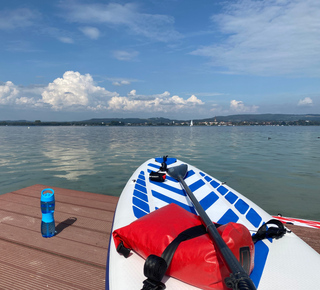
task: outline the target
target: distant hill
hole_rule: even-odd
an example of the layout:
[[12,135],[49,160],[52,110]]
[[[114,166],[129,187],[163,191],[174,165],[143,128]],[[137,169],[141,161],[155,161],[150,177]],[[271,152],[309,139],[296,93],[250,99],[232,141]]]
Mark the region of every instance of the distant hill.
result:
[[87,120],[76,122],[73,123],[77,123],[95,124],[99,124],[103,123],[106,124],[113,123],[117,122],[126,124],[130,123],[131,124],[139,124],[143,123],[148,124],[148,123],[155,124],[166,124],[171,122],[174,121],[166,118],[148,118],[144,119],[136,118],[96,118],[94,119]]
[[221,122],[241,122],[245,121],[252,122],[264,122],[262,121],[269,122],[274,121],[279,122],[284,121],[284,122],[304,120],[315,121],[320,121],[320,114],[244,114],[238,115],[220,116],[216,116],[216,117],[198,120],[194,120],[196,121],[203,122],[213,122],[216,118],[216,121]]

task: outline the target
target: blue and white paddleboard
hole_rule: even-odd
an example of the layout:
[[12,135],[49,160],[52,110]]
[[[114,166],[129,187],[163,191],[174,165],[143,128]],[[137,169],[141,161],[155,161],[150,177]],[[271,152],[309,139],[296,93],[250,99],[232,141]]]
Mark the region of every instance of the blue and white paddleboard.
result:
[[[290,290],[320,289],[320,281],[318,277],[320,269],[320,255],[308,245],[293,233],[288,233],[278,240],[266,239],[255,244],[255,264],[254,269],[250,276],[257,288],[261,290],[292,289]],[[120,197],[114,217],[114,221],[112,231],[127,225],[139,218],[155,210],[171,203],[175,203],[191,212],[196,214],[196,211],[179,182],[167,175],[165,182],[154,182],[149,180],[149,172],[158,171],[164,158],[155,158],[147,161],[137,169],[127,183]],[[223,224],[230,222],[236,222],[245,225],[253,235],[260,226],[272,219],[273,217],[247,198],[220,181],[193,166],[188,164],[188,172],[184,180],[213,222]],[[143,274],[144,259],[134,253],[127,259],[117,253],[112,236],[110,241],[107,264],[106,281],[106,289],[111,290],[141,289],[146,278]],[[172,290],[198,289],[173,278],[165,276],[165,282],[167,289]],[[167,158],[167,168],[185,163],[174,158]]]

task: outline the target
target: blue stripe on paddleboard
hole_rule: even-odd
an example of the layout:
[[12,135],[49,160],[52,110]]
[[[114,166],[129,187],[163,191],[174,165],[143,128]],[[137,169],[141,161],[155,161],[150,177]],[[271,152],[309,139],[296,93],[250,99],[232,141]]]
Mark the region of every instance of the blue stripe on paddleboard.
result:
[[199,202],[203,209],[206,210],[214,203],[220,198],[213,192],[211,192]]
[[141,179],[137,179],[136,182],[136,183],[141,185],[145,187],[146,187],[146,182],[145,181]]
[[216,222],[219,224],[226,224],[230,222],[236,222],[240,219],[239,218],[231,209],[228,209],[226,213],[219,219],[220,220]]
[[169,204],[172,203],[174,203],[187,210],[192,213],[196,214],[196,213],[193,207],[190,207],[190,206],[180,202],[174,199],[160,193],[156,191],[152,190],[152,194],[154,197],[159,199]]
[[167,190],[178,194],[184,196],[186,196],[186,194],[182,189],[176,188],[167,184],[163,182],[162,183],[158,182],[151,181],[149,182],[157,186],[158,186]]
[[147,213],[141,210],[141,209],[134,206],[133,207],[133,211],[136,218],[138,218],[142,217],[147,214]]
[[199,174],[203,177],[206,175],[202,172],[199,172]]
[[217,188],[218,192],[222,194],[223,195],[225,195],[228,191],[228,189],[221,185],[222,186],[220,186]]
[[251,208],[247,214],[246,217],[249,222],[256,227],[258,227],[260,224],[262,220],[262,219],[258,213],[252,208]]
[[269,249],[267,245],[262,241],[258,241],[255,245],[255,247],[254,268],[250,276],[257,289],[258,288],[263,272],[266,262],[269,251]]
[[228,200],[232,205],[238,198],[234,193],[230,191],[225,197],[227,201]]
[[141,199],[146,202],[148,202],[148,196],[145,194],[137,190],[134,190],[133,195]]
[[249,205],[241,199],[240,199],[236,202],[235,207],[241,214],[245,214],[249,208]]
[[217,188],[219,185],[219,183],[214,180],[213,179],[210,183],[210,184],[213,188]]
[[173,178],[168,175],[166,175],[166,180],[171,181],[176,183],[180,183],[175,179]]
[[204,177],[207,182],[211,182],[212,180],[212,178],[208,176],[206,176]]
[[135,189],[136,189],[146,194],[147,194],[147,192],[146,187],[140,185],[136,183],[135,185]]
[[133,204],[134,205],[148,213],[150,212],[149,205],[148,203],[144,202],[144,201],[139,199],[135,197],[134,196],[132,200]]
[[148,166],[155,168],[159,170],[160,168],[160,166],[155,164],[149,163]]
[[138,177],[138,179],[145,180],[145,175],[140,173]]
[[190,190],[193,192],[199,189],[200,188],[204,185],[205,185],[205,182],[201,179],[199,179],[199,180],[195,182],[189,186]]
[[189,171],[188,171],[184,179],[188,178],[194,175],[196,173],[192,170],[191,170]]

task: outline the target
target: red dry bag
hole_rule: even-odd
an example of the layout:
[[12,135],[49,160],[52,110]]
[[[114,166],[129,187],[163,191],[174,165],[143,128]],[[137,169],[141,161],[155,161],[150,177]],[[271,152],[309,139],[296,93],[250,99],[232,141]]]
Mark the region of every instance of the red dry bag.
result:
[[[200,217],[187,211],[176,204],[170,204],[140,218],[129,225],[114,231],[113,236],[117,249],[123,248],[131,249],[146,259],[151,255],[161,256],[170,243],[174,241],[180,233],[194,227],[202,225]],[[170,264],[165,274],[202,289],[229,289],[225,286],[224,279],[230,275],[227,267],[219,256],[211,239],[207,233],[193,238],[187,239],[180,243],[174,253]],[[246,227],[240,224],[230,222],[228,224],[219,226],[217,229],[224,241],[238,260],[247,269],[248,275],[253,270],[254,262],[254,245],[250,233]]]

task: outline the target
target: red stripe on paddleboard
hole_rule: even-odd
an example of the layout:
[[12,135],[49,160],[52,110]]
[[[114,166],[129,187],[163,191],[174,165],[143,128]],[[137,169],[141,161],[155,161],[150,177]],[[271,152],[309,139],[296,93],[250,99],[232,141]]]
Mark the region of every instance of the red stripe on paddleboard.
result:
[[316,221],[307,220],[292,218],[288,218],[284,217],[274,216],[274,218],[278,219],[283,222],[285,223],[288,222],[294,223],[297,222],[302,224],[301,226],[305,225],[316,228],[320,229],[320,222]]

